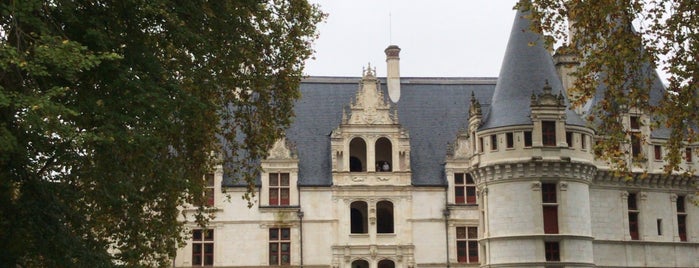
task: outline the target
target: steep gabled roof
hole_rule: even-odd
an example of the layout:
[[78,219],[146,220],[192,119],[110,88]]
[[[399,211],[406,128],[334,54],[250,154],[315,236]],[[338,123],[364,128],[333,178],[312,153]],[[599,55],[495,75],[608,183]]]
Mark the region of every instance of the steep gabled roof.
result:
[[[552,93],[557,94],[564,89],[555,68],[552,57],[545,47],[542,36],[530,30],[530,21],[526,12],[518,11],[515,18],[500,72],[495,90],[492,99],[490,109],[487,113],[481,129],[488,129],[507,126],[524,125],[533,124],[530,117],[531,111],[530,105],[532,94],[540,94],[547,80],[552,88]],[[572,110],[566,110],[566,124],[585,126],[585,122]],[[569,100],[565,99],[566,105]]]
[[[401,96],[397,106],[399,121],[403,128],[409,132],[411,148],[412,184],[418,186],[445,186],[443,164],[446,158],[447,144],[455,140],[458,130],[466,128],[471,94],[473,92],[484,108],[488,108],[496,80],[492,78],[401,78]],[[303,81],[300,88],[302,96],[294,106],[295,119],[286,133],[286,137],[296,148],[299,160],[299,186],[332,186],[332,166],[330,148],[330,133],[340,125],[343,107],[348,106],[358,90],[360,77],[310,77]],[[234,182],[230,174],[224,174],[223,186],[242,186],[239,182]],[[385,79],[380,79],[382,92],[387,96]]]

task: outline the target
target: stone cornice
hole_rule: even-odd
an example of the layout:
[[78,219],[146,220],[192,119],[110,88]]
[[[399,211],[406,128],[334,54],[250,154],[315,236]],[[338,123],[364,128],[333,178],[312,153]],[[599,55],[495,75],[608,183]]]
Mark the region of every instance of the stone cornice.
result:
[[662,189],[685,190],[696,191],[695,184],[699,178],[695,176],[691,177],[673,174],[669,175],[658,173],[650,174],[634,173],[633,177],[629,180],[622,177],[613,176],[612,171],[602,170],[598,170],[593,179],[593,186],[622,187],[626,188],[631,187],[645,188]]
[[516,180],[528,180],[535,179],[539,180],[556,179],[561,179],[569,181],[578,181],[590,184],[596,172],[596,168],[593,164],[563,161],[529,161],[527,162],[503,163],[480,167],[476,169],[472,173],[477,184],[488,184]]

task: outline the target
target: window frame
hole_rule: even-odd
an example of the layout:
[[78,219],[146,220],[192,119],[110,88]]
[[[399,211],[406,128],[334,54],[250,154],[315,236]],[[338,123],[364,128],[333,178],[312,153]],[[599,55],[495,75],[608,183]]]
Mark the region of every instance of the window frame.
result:
[[558,262],[561,260],[560,255],[560,242],[558,241],[545,241],[544,250],[545,248],[545,260],[548,262]]
[[654,145],[654,160],[659,161],[663,160],[662,159],[662,146],[660,145]]
[[506,135],[506,149],[513,149],[514,147],[514,133],[512,132],[507,132]]
[[477,204],[477,200],[476,187],[475,181],[472,176],[468,173],[454,173],[454,194],[455,198],[454,203],[457,204]]
[[639,221],[640,216],[640,212],[638,208],[638,197],[636,193],[629,193],[627,199],[627,204],[629,224],[628,229],[629,227],[629,233],[632,240],[640,240],[640,234],[639,227],[640,219]]
[[557,137],[556,128],[556,122],[554,121],[541,121],[541,131],[542,145],[548,147],[555,147],[557,142],[556,141]]
[[490,135],[490,147],[491,151],[497,151],[498,149],[498,143],[497,134],[494,134]]
[[[268,174],[268,201],[270,206],[290,206],[291,192],[291,174],[287,172],[273,172]],[[286,186],[283,182],[284,175],[286,179]],[[286,198],[283,198],[285,191],[286,193]]]
[[209,207],[213,207],[215,204],[215,174],[213,173],[206,173],[204,176],[205,185],[204,188],[204,195],[205,205]]
[[479,257],[478,232],[478,226],[457,226],[455,230],[457,258],[457,262],[462,263],[480,263]]
[[193,229],[192,232],[192,266],[210,266],[214,265],[214,230],[210,229]]
[[678,234],[681,242],[687,242],[687,218],[686,201],[685,203],[686,197],[683,195],[678,195],[676,199],[677,226]]
[[543,229],[545,234],[559,234],[558,208],[558,203],[557,199],[558,195],[557,190],[557,184],[545,182],[541,184],[542,206]]
[[[275,227],[269,228],[268,247],[267,246],[268,253],[268,262],[270,266],[287,266],[291,265],[291,228],[285,227]],[[287,256],[286,262],[284,262],[284,256]],[[276,252],[274,252],[273,246],[277,247],[276,248]],[[286,251],[283,250],[284,246],[286,246]],[[272,237],[274,233],[277,237]],[[284,235],[286,230],[286,238]],[[277,258],[274,261],[273,258]]]
[[524,146],[525,148],[529,148],[533,147],[533,135],[532,131],[523,131],[523,138]]

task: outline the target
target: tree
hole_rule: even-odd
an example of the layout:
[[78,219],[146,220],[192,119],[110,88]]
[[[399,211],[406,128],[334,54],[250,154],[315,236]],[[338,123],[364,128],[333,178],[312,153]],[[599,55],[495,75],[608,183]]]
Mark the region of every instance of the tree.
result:
[[316,25],[325,15],[304,0],[233,1],[177,0],[132,1],[23,0],[0,3],[0,208],[0,262],[10,267],[47,267],[168,266],[178,244],[183,242],[183,229],[178,208],[186,203],[200,205],[199,221],[205,219],[203,174],[208,173],[219,158],[215,155],[225,144],[228,164],[249,184],[259,171],[254,159],[262,158],[290,121],[292,104],[299,96],[298,90],[304,62],[312,53],[311,43],[316,37]]
[[[609,162],[623,176],[629,176],[629,163],[620,144],[627,143],[628,137],[635,134],[625,131],[619,119],[622,114],[634,108],[655,116],[651,128],[668,128],[671,132],[667,141],[666,172],[681,171],[691,175],[692,170],[682,170],[679,165],[684,147],[697,141],[696,127],[699,122],[699,66],[696,62],[699,52],[699,2],[691,0],[614,0],[594,1],[572,0],[534,0],[521,2],[515,7],[530,11],[533,22],[533,30],[545,33],[548,46],[570,39],[568,44],[558,50],[577,55],[582,63],[575,73],[577,80],[570,92],[577,97],[573,104],[581,105],[589,100],[596,92],[600,86],[605,88],[603,101],[599,102],[588,118],[595,123],[599,136],[606,137],[596,145],[596,156]],[[662,100],[655,102],[648,97],[654,80],[654,69],[658,65],[671,76]],[[573,34],[569,37],[568,22],[572,25]]]

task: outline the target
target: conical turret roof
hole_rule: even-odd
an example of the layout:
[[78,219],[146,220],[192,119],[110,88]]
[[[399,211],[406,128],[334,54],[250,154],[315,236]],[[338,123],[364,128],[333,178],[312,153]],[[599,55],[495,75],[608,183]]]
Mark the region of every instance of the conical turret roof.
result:
[[[531,94],[540,95],[547,81],[552,89],[552,93],[556,95],[564,89],[555,68],[552,57],[545,47],[542,35],[530,31],[530,21],[526,13],[520,10],[516,14],[495,90],[493,95],[490,109],[480,129],[488,129],[507,126],[524,125],[532,124],[531,117]],[[572,110],[566,108],[566,124],[585,126],[585,122]],[[569,103],[566,98],[565,103]]]

